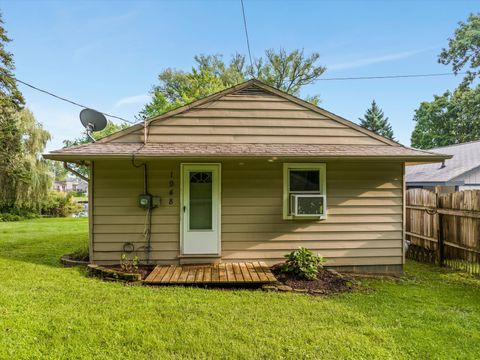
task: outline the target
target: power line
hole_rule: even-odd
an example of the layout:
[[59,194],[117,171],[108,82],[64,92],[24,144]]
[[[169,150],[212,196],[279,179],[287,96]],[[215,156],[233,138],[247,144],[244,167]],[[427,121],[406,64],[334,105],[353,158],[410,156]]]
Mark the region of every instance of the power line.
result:
[[[67,102],[76,106],[87,109],[92,109],[92,108],[81,104],[71,100],[55,94],[49,91],[40,88],[12,76],[10,76],[12,79],[26,86],[38,91],[46,94],[53,97],[65,102]],[[135,124],[135,122],[130,121],[118,116],[110,114],[93,109],[94,110],[99,112],[108,117],[117,119],[131,124]]]
[[250,64],[252,68],[252,72],[253,70],[253,64],[250,46],[247,24],[244,6],[243,0],[239,0],[241,1],[242,12],[243,16],[244,27],[246,39],[247,47],[249,56]]
[[460,72],[458,73],[442,73],[420,74],[414,74],[396,75],[374,76],[352,77],[340,77],[326,78],[322,78],[316,79],[319,81],[334,81],[357,80],[363,80],[386,79],[408,78],[429,77],[448,76],[457,75],[461,75],[468,74],[465,72]]

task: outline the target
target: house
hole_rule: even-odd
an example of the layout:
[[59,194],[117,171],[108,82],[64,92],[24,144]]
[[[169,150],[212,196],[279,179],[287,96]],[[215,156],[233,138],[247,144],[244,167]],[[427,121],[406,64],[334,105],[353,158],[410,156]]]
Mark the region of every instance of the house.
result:
[[431,190],[435,192],[450,192],[466,190],[480,189],[480,141],[474,141],[465,143],[430,149],[431,152],[446,154],[451,155],[451,159],[446,160],[442,163],[435,163],[407,166],[406,173],[407,188],[423,188]]
[[84,180],[71,177],[70,177],[65,180],[60,180],[54,181],[53,185],[53,189],[57,191],[66,192],[78,191],[81,192],[86,193],[88,189],[88,183]]
[[271,264],[282,262],[285,254],[301,246],[314,250],[327,258],[329,267],[342,267],[344,271],[401,272],[404,261],[404,169],[406,163],[443,161],[449,156],[408,148],[366,130],[353,123],[304,101],[255,80],[251,80],[118,132],[93,143],[54,151],[44,156],[49,159],[89,164],[90,168],[90,259],[94,264],[118,264],[123,252],[137,254],[142,261],[158,264],[259,261]]

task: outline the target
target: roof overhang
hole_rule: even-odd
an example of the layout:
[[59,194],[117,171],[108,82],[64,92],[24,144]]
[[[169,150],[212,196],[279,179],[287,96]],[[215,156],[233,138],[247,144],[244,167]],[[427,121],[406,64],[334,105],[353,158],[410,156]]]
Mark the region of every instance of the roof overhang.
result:
[[251,155],[231,155],[205,154],[200,156],[195,154],[173,155],[161,155],[163,156],[143,154],[142,155],[128,154],[91,154],[79,156],[80,155],[50,154],[46,154],[42,157],[52,160],[71,162],[77,162],[97,160],[122,160],[134,158],[137,159],[159,160],[164,159],[203,159],[207,158],[230,159],[291,159],[319,159],[352,160],[367,160],[390,161],[395,161],[404,162],[408,164],[419,162],[425,163],[426,162],[430,163],[443,161],[444,157],[430,157],[420,158],[417,156],[353,156],[325,155],[283,155],[279,154]]

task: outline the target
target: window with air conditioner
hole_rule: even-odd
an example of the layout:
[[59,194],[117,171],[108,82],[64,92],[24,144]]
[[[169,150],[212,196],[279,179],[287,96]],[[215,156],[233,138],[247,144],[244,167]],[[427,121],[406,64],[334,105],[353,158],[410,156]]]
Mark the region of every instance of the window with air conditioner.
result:
[[284,219],[326,219],[326,165],[317,163],[284,163],[284,207],[283,215]]

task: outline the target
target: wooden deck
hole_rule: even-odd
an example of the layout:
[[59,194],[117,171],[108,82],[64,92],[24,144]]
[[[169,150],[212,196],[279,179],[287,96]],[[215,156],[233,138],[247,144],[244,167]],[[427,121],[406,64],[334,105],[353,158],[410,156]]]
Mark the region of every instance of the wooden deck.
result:
[[186,265],[156,266],[152,272],[147,277],[144,282],[150,284],[162,285],[173,284],[183,284],[187,285],[202,284],[220,285],[231,284],[265,284],[278,281],[264,262],[243,262],[241,263],[228,263],[212,264]]

